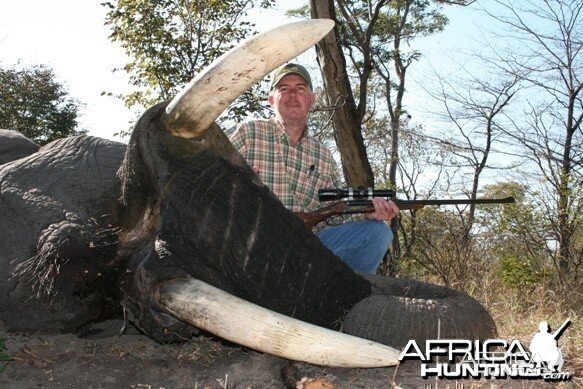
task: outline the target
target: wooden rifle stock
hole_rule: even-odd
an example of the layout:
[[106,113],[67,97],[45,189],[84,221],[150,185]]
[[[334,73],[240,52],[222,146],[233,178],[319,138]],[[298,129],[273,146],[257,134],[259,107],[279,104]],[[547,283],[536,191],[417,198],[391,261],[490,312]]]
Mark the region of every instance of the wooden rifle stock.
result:
[[[328,218],[334,216],[348,214],[370,213],[375,211],[371,200],[349,200],[336,202],[312,212],[295,212],[295,215],[301,219],[309,229],[312,229],[315,225]],[[514,197],[509,197],[498,199],[463,199],[425,200],[411,200],[391,199],[397,205],[400,210],[417,210],[429,205],[433,205],[437,206],[444,205],[468,205],[473,204],[477,205],[486,204],[515,203]]]

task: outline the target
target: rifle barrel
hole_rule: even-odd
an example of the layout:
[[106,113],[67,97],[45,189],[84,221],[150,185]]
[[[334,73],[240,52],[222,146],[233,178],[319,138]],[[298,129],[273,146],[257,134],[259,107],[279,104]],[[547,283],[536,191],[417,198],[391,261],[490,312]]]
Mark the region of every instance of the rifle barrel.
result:
[[552,335],[555,340],[559,340],[558,339],[563,331],[571,322],[569,318],[555,331],[554,331]]
[[[514,197],[510,196],[509,197],[497,199],[445,199],[412,200],[392,199],[397,206],[404,208],[421,208],[427,205],[447,205],[482,204],[514,203],[515,201]],[[372,206],[372,200],[349,200],[351,201],[346,201],[347,205],[352,206]]]
[[514,197],[510,196],[509,197],[498,199],[444,199],[440,200],[436,199],[422,200],[406,200],[394,199],[395,204],[422,205],[451,205],[474,204],[487,204],[510,203],[514,203],[515,201]]

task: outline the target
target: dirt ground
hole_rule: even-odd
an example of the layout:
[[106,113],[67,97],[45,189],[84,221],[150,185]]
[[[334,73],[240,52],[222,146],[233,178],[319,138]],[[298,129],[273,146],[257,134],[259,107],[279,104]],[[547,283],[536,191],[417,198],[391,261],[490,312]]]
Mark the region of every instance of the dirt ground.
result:
[[[419,365],[414,362],[407,362],[395,368],[361,369],[327,368],[292,362],[201,336],[183,344],[163,345],[155,342],[130,327],[123,336],[117,335],[123,324],[120,320],[96,324],[81,335],[67,334],[39,335],[6,333],[0,329],[0,339],[5,339],[6,350],[1,351],[12,359],[0,374],[0,388],[30,388],[34,387],[85,388],[292,388],[317,389],[344,388],[422,388],[426,389],[443,388],[525,388],[556,387],[540,381],[492,380],[468,381],[439,381],[419,378]],[[577,387],[576,382],[561,383],[559,387]]]

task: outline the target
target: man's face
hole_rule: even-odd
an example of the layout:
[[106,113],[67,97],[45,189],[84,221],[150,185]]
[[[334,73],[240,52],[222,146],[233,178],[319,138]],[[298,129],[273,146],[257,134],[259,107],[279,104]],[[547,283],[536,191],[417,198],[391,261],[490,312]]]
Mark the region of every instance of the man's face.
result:
[[289,122],[301,122],[306,123],[308,114],[310,109],[315,102],[315,94],[312,93],[307,83],[301,76],[294,74],[289,74],[282,78],[273,91],[270,92],[268,100],[274,109],[277,115],[282,119],[284,123]]

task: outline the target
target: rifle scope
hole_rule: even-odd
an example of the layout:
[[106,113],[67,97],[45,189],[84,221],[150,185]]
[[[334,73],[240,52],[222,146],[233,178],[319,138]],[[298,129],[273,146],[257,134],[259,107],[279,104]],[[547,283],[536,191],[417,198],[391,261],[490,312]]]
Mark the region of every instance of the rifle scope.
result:
[[376,190],[370,187],[369,188],[360,187],[356,188],[350,188],[344,189],[332,188],[318,189],[318,196],[320,201],[325,201],[340,200],[344,199],[348,200],[359,199],[365,199],[372,200],[373,197],[385,197],[389,198],[394,196],[394,191],[387,189],[380,189]]

